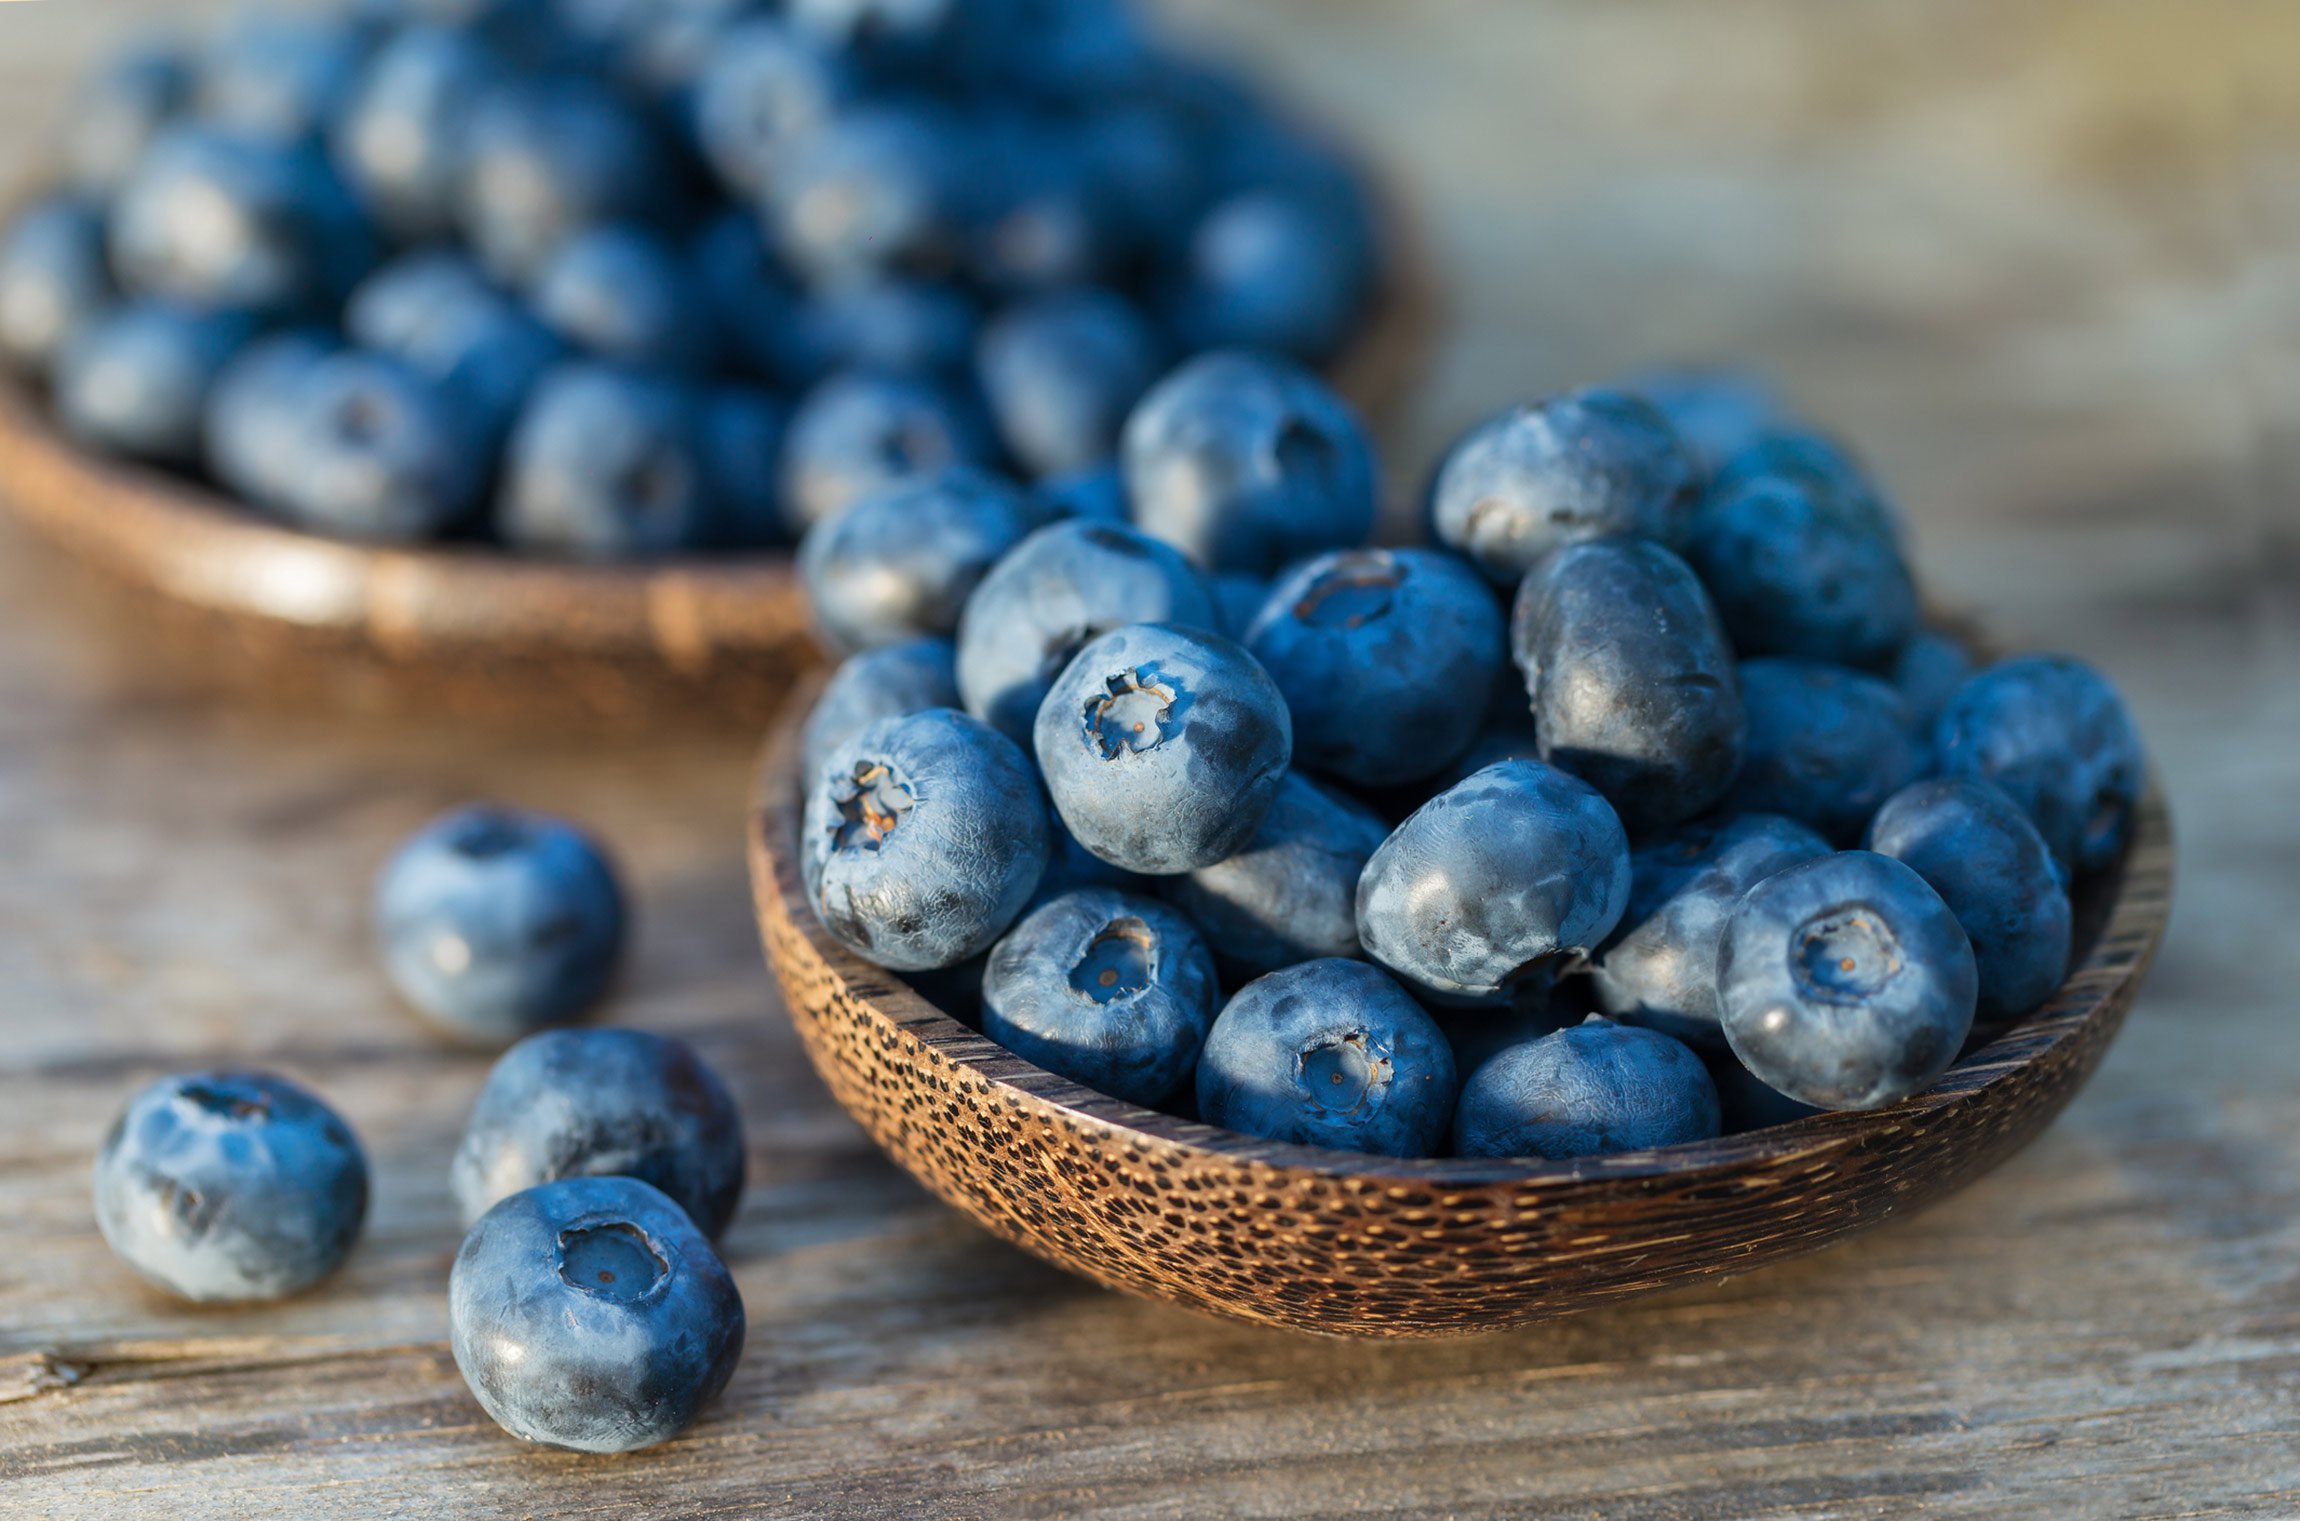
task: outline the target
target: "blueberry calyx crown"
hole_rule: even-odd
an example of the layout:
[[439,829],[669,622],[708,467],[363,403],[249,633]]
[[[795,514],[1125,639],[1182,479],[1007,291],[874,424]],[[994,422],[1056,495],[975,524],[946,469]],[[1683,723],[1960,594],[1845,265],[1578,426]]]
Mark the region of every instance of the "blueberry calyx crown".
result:
[[1361,1029],[1306,1049],[1297,1056],[1297,1082],[1313,1106],[1328,1113],[1346,1116],[1372,1112],[1381,1105],[1394,1074],[1394,1063],[1389,1053],[1372,1042],[1367,1032]]
[[834,797],[840,816],[832,826],[835,849],[877,850],[897,828],[916,803],[916,796],[885,762],[866,760],[856,762],[851,778],[834,783]]
[[1099,1004],[1108,1004],[1138,994],[1151,986],[1156,976],[1155,942],[1149,927],[1139,918],[1125,917],[1112,920],[1098,931],[1069,973],[1070,987]]
[[560,1233],[556,1243],[559,1275],[569,1286],[591,1295],[626,1304],[633,1303],[650,1294],[670,1273],[670,1264],[661,1249],[635,1224],[620,1220],[572,1227]]
[[1805,921],[1793,943],[1794,969],[1799,991],[1812,1000],[1843,1004],[1860,1004],[1872,998],[1900,972],[1903,962],[1899,941],[1881,915],[1860,904],[1830,910]]
[[1105,760],[1154,749],[1168,737],[1187,705],[1188,695],[1178,683],[1163,676],[1153,663],[1127,669],[1105,679],[1105,694],[1089,698],[1084,711],[1085,732]]

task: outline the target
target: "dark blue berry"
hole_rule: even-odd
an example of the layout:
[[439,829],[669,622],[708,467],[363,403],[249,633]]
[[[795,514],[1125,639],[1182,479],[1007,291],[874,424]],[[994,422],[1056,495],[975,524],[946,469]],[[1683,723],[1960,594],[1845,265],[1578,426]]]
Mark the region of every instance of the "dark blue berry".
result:
[[449,26],[413,25],[380,47],[331,132],[331,149],[338,171],[369,217],[394,239],[406,243],[446,237],[453,229],[471,115],[478,101],[498,86],[504,67],[494,53],[468,31]]
[[510,438],[496,511],[497,526],[507,542],[526,550],[587,560],[609,560],[669,554],[703,543],[713,525],[712,482],[702,450],[695,397],[688,390],[660,377],[589,363],[569,363],[552,370],[538,383]]
[[1358,199],[1304,194],[1286,187],[1252,188],[1224,199],[1206,212],[1190,238],[1180,279],[1169,305],[1174,327],[1188,348],[1248,348],[1283,354],[1309,365],[1326,365],[1342,352],[1362,321],[1378,277],[1380,263],[1371,226]]
[[299,479],[305,442],[301,412],[307,394],[306,381],[318,364],[338,349],[332,336],[315,330],[287,330],[256,339],[237,351],[208,391],[202,427],[204,453],[209,473],[245,502],[280,512]]
[[1704,496],[1685,533],[1686,557],[1705,582],[1736,648],[1745,656],[1779,655],[1873,668],[1890,661],[1918,626],[1916,595],[1908,567],[1892,537],[1874,517],[1809,479],[1792,474],[1759,472],[1738,480],[1729,477]]
[[1368,860],[1389,832],[1380,819],[1364,806],[1323,788],[1296,771],[1287,772],[1259,828],[1240,850],[1221,861],[1163,881],[1165,891],[1199,926],[1224,965],[1255,977],[1307,959],[1361,956],[1355,916],[1356,886]]
[[1011,306],[985,328],[980,343],[978,369],[983,391],[1009,453],[1031,474],[1042,476],[1087,469],[1114,459],[1125,418],[1159,373],[1161,340],[1137,309],[1116,293],[1091,287],[1066,289]]
[[796,533],[844,511],[861,498],[913,476],[937,472],[956,465],[989,465],[994,454],[981,420],[960,395],[930,378],[848,370],[831,376],[807,393],[793,414],[786,439],[783,472],[784,508]]
[[139,301],[111,309],[79,329],[57,356],[53,380],[54,404],[63,427],[81,442],[97,450],[175,466],[194,465],[201,456],[203,416],[211,388],[250,334],[247,322],[232,313],[206,311],[162,301]]
[[616,221],[648,218],[662,203],[665,181],[661,146],[643,118],[600,83],[561,75],[527,79],[491,92],[476,104],[468,124],[462,177],[457,196],[458,221],[482,263],[498,277],[518,284],[534,277],[560,245],[585,228]]
[[833,750],[881,718],[904,716],[927,708],[958,708],[953,646],[947,637],[921,636],[851,655],[827,679],[805,723],[802,740],[802,775],[812,779]]
[[2136,725],[2113,685],[2091,666],[2067,656],[2034,655],[2005,660],[1982,671],[1960,686],[1938,719],[1932,738],[1941,774],[1993,781],[2025,809],[2056,856],[2076,871],[2098,871],[2122,857],[2146,780],[2146,762]]
[[870,494],[834,517],[814,523],[801,543],[797,565],[811,602],[817,631],[833,650],[848,651],[877,647],[924,634],[947,635],[956,632],[962,608],[990,568],[1039,523],[1036,505],[1017,488],[980,470],[960,467],[911,478]]
[[1961,642],[1942,632],[1920,629],[1901,650],[1888,675],[1902,695],[1916,733],[1929,747],[1937,719],[1957,690],[1975,669],[1972,656]]
[[718,318],[702,304],[700,288],[689,281],[690,263],[668,240],[639,225],[616,223],[590,227],[571,236],[549,255],[536,272],[532,298],[537,315],[567,343],[602,359],[643,368],[689,373],[705,370],[714,361]]
[[381,267],[354,289],[342,315],[346,334],[354,343],[392,355],[453,395],[468,412],[467,422],[492,441],[503,437],[543,375],[565,355],[561,343],[518,302],[496,287],[467,256],[441,249],[413,252]]
[[1744,762],[1727,801],[1731,811],[1780,814],[1809,825],[1840,846],[1856,842],[1879,804],[1925,771],[1926,757],[1911,731],[1906,706],[1895,687],[1876,677],[1837,666],[1801,660],[1759,659],[1742,662],[1740,677],[1748,728]]
[[1501,1050],[1465,1077],[1454,1121],[1455,1151],[1462,1156],[1570,1159],[1652,1149],[1715,1138],[1721,1127],[1719,1095],[1707,1070],[1692,1049],[1665,1034],[1592,1016],[1588,1022]]
[[271,498],[272,505],[300,526],[335,536],[382,542],[413,542],[435,537],[466,519],[476,506],[490,467],[487,451],[455,395],[388,355],[349,349],[315,359],[294,379],[299,393],[288,404],[299,443]]

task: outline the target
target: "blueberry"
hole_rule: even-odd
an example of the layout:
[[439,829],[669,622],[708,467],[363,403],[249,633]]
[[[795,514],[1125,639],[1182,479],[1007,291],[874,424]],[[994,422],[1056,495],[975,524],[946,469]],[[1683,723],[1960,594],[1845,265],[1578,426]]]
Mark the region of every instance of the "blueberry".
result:
[[767,211],[780,248],[793,264],[818,279],[832,281],[894,270],[933,271],[949,268],[958,255],[961,162],[955,150],[958,128],[940,109],[922,103],[882,100],[851,106],[815,126],[796,141],[780,163],[768,193]]
[[271,503],[300,526],[331,535],[380,542],[414,542],[434,537],[470,516],[489,471],[484,441],[475,434],[453,395],[388,355],[352,350],[313,359],[297,378],[298,395],[286,402],[298,442],[275,488]]
[[1584,978],[1526,978],[1507,1005],[1435,1008],[1431,1015],[1448,1040],[1458,1072],[1465,1077],[1503,1050],[1538,1039],[1582,1022],[1590,1014],[1580,993]]
[[1834,437],[1799,424],[1784,423],[1765,431],[1720,465],[1709,489],[1727,496],[1753,480],[1770,479],[1790,481],[1827,502],[1857,524],[1898,544],[1906,537],[1902,515],[1848,448]]
[[832,751],[881,718],[899,717],[930,708],[958,708],[952,641],[943,637],[922,636],[855,654],[841,663],[824,685],[806,721],[802,741],[802,776],[813,778]]
[[788,410],[776,396],[750,386],[731,384],[712,388],[700,398],[699,443],[713,514],[712,542],[731,548],[758,548],[788,543],[780,492],[780,459],[788,423]]
[[786,0],[783,10],[796,32],[884,82],[954,82],[973,52],[991,42],[980,23],[995,18],[986,0]]
[[53,380],[56,411],[65,429],[83,443],[99,450],[169,465],[190,466],[200,458],[203,414],[210,388],[248,336],[248,325],[235,314],[205,312],[161,301],[137,301],[111,310],[78,331],[58,356]]
[[536,312],[564,341],[599,358],[634,366],[687,373],[702,371],[713,362],[717,319],[701,302],[699,288],[690,282],[688,261],[665,239],[644,228],[621,223],[593,226],[572,235],[547,257],[536,273],[533,297]]
[[991,567],[1037,525],[1037,509],[1027,496],[1005,482],[973,468],[958,467],[894,484],[861,499],[845,511],[810,528],[800,546],[797,569],[811,601],[816,627],[828,646],[843,651],[878,647],[921,634],[954,634],[967,599]]
[[1979,1017],[2016,1017],[2037,1007],[2057,989],[2069,968],[2073,916],[2059,867],[2026,812],[1995,784],[1970,778],[1942,778],[1918,783],[1888,798],[1870,826],[1866,848],[1908,864],[1941,896],[1970,940],[1977,969]]
[[1624,387],[1646,398],[1668,419],[1693,459],[1699,479],[1710,479],[1729,461],[1788,423],[1789,414],[1780,396],[1763,377],[1744,370],[1687,368],[1644,372],[1628,381]]
[[1086,644],[1052,685],[1034,723],[1035,752],[1062,822],[1091,853],[1129,870],[1151,875],[1177,874],[1213,864],[1246,847],[1271,807],[1291,757],[1291,726],[1284,699],[1266,673],[1241,646],[1208,630],[1169,623],[1127,625]]
[[1807,824],[1840,846],[1856,841],[1880,803],[1924,773],[1925,757],[1912,734],[1906,706],[1897,690],[1879,678],[1837,666],[1802,660],[1758,659],[1741,663],[1740,678],[1748,728],[1744,763],[1727,801],[1731,811],[1781,814]]
[[1305,370],[1273,356],[1222,350],[1187,362],[1153,387],[1127,421],[1121,454],[1137,526],[1178,546],[1207,570],[1271,574],[1300,555],[1361,544],[1373,530],[1376,480],[1372,452],[1361,424],[1345,403]]
[[755,200],[770,194],[792,155],[794,145],[831,118],[856,94],[857,82],[848,63],[796,31],[782,17],[764,16],[745,20],[721,32],[711,47],[711,59],[696,81],[696,135],[707,158],[728,186]]
[[1341,353],[1362,322],[1380,269],[1372,228],[1358,200],[1303,194],[1287,188],[1257,188],[1234,194],[1209,209],[1192,234],[1170,309],[1175,328],[1188,348],[1248,348],[1283,354],[1306,364],[1325,365]]
[[2024,808],[2056,856],[2076,871],[2102,870],[2122,857],[2146,778],[2146,763],[2136,726],[2112,683],[2091,667],[2067,656],[2032,655],[1999,662],[1967,680],[1951,699],[1934,729],[1934,748],[1942,774],[1993,781]]
[[331,132],[330,146],[337,169],[370,218],[397,241],[408,242],[445,237],[453,229],[469,124],[475,103],[497,87],[503,66],[498,58],[470,33],[450,26],[410,25],[378,50]]
[[1121,526],[1130,524],[1130,507],[1126,499],[1123,474],[1114,463],[1043,478],[1034,484],[1033,493],[1049,519],[1076,519],[1090,522]]
[[1205,198],[1205,173],[1194,130],[1183,114],[1153,92],[1138,98],[1108,97],[1075,126],[1077,146],[1089,181],[1100,188],[1120,243],[1164,259],[1178,256]]
[[29,376],[47,377],[67,342],[101,316],[117,296],[108,266],[104,213],[98,204],[75,195],[53,194],[32,202],[8,225],[0,245],[0,362]]
[[1721,1127],[1719,1095],[1708,1072],[1692,1049],[1665,1034],[1592,1016],[1588,1022],[1501,1050],[1465,1078],[1454,1120],[1454,1148],[1462,1156],[1568,1159],[1646,1150],[1715,1138]]
[[1837,494],[1793,475],[1759,473],[1735,483],[1730,476],[1702,498],[1686,532],[1686,555],[1704,581],[1737,648],[1744,655],[1781,655],[1870,667],[1888,662],[1916,629],[1917,607],[1913,580],[1894,540],[1875,520],[1847,505]]
[[619,958],[626,928],[623,896],[609,862],[591,838],[569,824],[538,814],[483,806],[459,809],[429,823],[400,847],[377,878],[374,907],[375,930],[387,972],[403,999],[446,1030],[480,1043],[503,1047],[537,1029],[573,1021],[601,999]]
[[978,283],[989,290],[1018,296],[1096,285],[1113,277],[1117,261],[1118,221],[1087,177],[1089,162],[1064,121],[1022,111],[995,111],[976,118],[967,148],[974,173],[968,185],[966,266]]
[[1827,1112],[1777,1092],[1752,1073],[1730,1049],[1703,1050],[1702,1054],[1718,1093],[1723,1122],[1722,1133],[1729,1135],[1769,1128]]
[[200,60],[195,106],[202,117],[230,129],[249,132],[286,142],[302,142],[323,132],[356,85],[368,54],[369,36],[354,18],[297,11],[263,11],[245,13],[214,36]]
[[1600,794],[1569,773],[1536,761],[1506,761],[1474,774],[1416,810],[1373,854],[1360,880],[1355,901],[1359,938],[1371,957],[1433,994],[1453,1001],[1489,1002],[1506,997],[1514,983],[1601,944],[1624,914],[1631,886],[1631,857],[1621,822]]
[[1733,653],[1711,602],[1690,567],[1665,547],[1643,539],[1615,538],[1564,545],[1544,558],[1526,577],[1517,595],[1512,630],[1514,656],[1523,674],[1543,758],[1583,777],[1607,797],[1633,835],[1667,827],[1706,810],[1726,793],[1741,765],[1746,723]]
[[1011,741],[977,720],[946,708],[877,720],[833,749],[808,782],[800,861],[808,895],[826,929],[850,949],[884,967],[908,973],[952,966],[988,948],[1012,924],[1034,892],[1048,859],[1049,835],[1045,804],[1026,755]]
[[441,249],[412,252],[381,267],[353,291],[342,316],[346,333],[356,344],[395,356],[419,374],[449,391],[469,410],[468,422],[492,441],[506,433],[540,378],[564,356],[560,343],[516,301],[497,288],[467,256]]
[[1029,744],[1046,693],[1081,648],[1114,628],[1129,623],[1173,623],[1212,628],[1217,616],[1202,577],[1170,546],[1124,526],[1072,520],[1040,527],[989,570],[967,603],[958,623],[958,682],[968,710],[1021,743]]
[[1225,572],[1206,578],[1213,597],[1216,611],[1216,626],[1231,637],[1243,640],[1270,596],[1272,584],[1268,578],[1246,572]]
[[1355,918],[1355,888],[1367,862],[1389,832],[1381,820],[1362,805],[1322,788],[1296,771],[1287,771],[1259,828],[1238,853],[1163,883],[1174,903],[1193,918],[1225,965],[1255,977],[1297,962],[1321,958],[1355,958],[1362,955]]
[[1905,700],[1914,730],[1929,744],[1935,723],[1953,695],[1975,668],[1973,659],[1962,643],[1945,633],[1920,629],[1901,650],[1888,675]]
[[299,481],[305,444],[301,414],[307,380],[319,362],[337,350],[332,336],[313,330],[288,330],[256,339],[238,351],[209,388],[202,426],[205,457],[210,474],[245,501],[277,511]]
[[1640,396],[1606,388],[1587,388],[1500,414],[1475,428],[1452,447],[1439,466],[1429,489],[1429,511],[1437,539],[1471,557],[1495,582],[1514,584],[1548,551],[1566,544],[1615,535],[1636,535],[1667,543],[1675,541],[1695,484],[1695,464],[1664,416]]
[[1467,562],[1442,551],[1370,549],[1326,552],[1281,575],[1243,639],[1288,700],[1299,764],[1364,786],[1402,783],[1438,771],[1473,740],[1483,716],[1483,699],[1505,657],[1504,621],[1490,589]]
[[482,261],[496,276],[519,283],[533,277],[559,245],[586,227],[619,220],[644,219],[660,205],[664,178],[662,150],[643,118],[599,84],[565,76],[527,80],[491,92],[474,104],[466,135],[463,173],[456,200],[459,223]]
[[1976,975],[1972,949],[1951,910],[1914,870],[1889,857],[1853,850],[1792,866],[1758,883],[1735,909],[1720,946],[1717,970],[1722,1027],[1735,1054],[1767,1085],[1800,1102],[1831,1109],[1883,1108],[1927,1086],[1952,1063],[1975,1017]]
[[1113,459],[1125,418],[1159,373],[1160,339],[1142,315],[1122,297],[1100,288],[1074,288],[1034,298],[1008,308],[982,332],[978,372],[990,410],[1010,453],[1034,476],[1085,470]]
[[799,383],[813,379],[817,364],[810,343],[798,334],[801,308],[799,290],[768,247],[754,217],[740,209],[730,209],[710,219],[696,235],[688,254],[695,296],[715,327],[722,356],[732,368],[761,381]]
[[1109,889],[1132,894],[1148,893],[1156,889],[1154,880],[1106,862],[1085,849],[1054,814],[1049,813],[1049,858],[1027,912],[1052,899],[1082,889]]
[[814,292],[793,316],[796,342],[812,377],[816,373],[847,368],[949,380],[961,376],[972,363],[982,319],[977,303],[961,286],[944,281],[890,276],[845,283]]
[[511,436],[496,512],[500,532],[515,547],[580,559],[603,560],[666,554],[698,545],[710,529],[713,506],[692,393],[662,378],[589,363],[570,363],[549,372],[535,389]]
[[363,1222],[370,1190],[366,1160],[348,1125],[319,1098],[283,1078],[252,1071],[213,1071],[164,1077],[138,1092],[109,1130],[94,1165],[97,1222],[110,1249],[146,1279],[187,1300],[228,1302],[277,1299],[305,1289],[336,1270],[349,1254]]
[[467,1383],[487,1414],[514,1437],[581,1451],[624,1452],[664,1442],[685,1429],[728,1382],[744,1348],[745,1316],[736,1284],[706,1238],[677,1204],[644,1182],[618,1176],[563,1179],[515,1194],[490,1209],[470,1230],[456,1256],[449,1283],[450,1348]]
[[128,181],[152,140],[188,107],[196,75],[187,58],[166,40],[141,40],[111,59],[81,83],[65,115],[59,137],[58,158],[70,185],[98,197],[115,193]]
[[636,1030],[604,1028],[542,1031],[516,1043],[494,1064],[466,1125],[450,1171],[453,1190],[466,1227],[501,1200],[530,1187],[568,1177],[623,1176],[649,1184],[678,1204],[706,1236],[717,1237],[734,1217],[746,1173],[741,1118],[723,1082],[685,1041]]
[[1598,1008],[1615,1019],[1651,1028],[1701,1048],[1722,1046],[1716,975],[1717,949],[1734,908],[1747,890],[1780,869],[1830,854],[1830,844],[1804,825],[1771,814],[1744,814],[1693,823],[1633,850],[1630,901],[1614,937],[1594,960],[1590,979]]
[[1304,962],[1255,980],[1239,990],[1217,1016],[1200,1057],[1196,1091],[1201,1117],[1210,1124],[1281,1142],[1404,1157],[1433,1155],[1446,1138],[1457,1090],[1457,1073],[1448,1041],[1427,1013],[1387,974],[1362,962],[1328,959]]
[[1182,914],[1152,898],[1090,887],[1053,898],[1031,911],[992,949],[981,988],[983,1032],[1027,1061],[1127,1102],[1149,1107],[1163,1106],[1190,1080],[1219,998],[1214,964],[1200,934]]
[[906,478],[961,465],[988,465],[993,453],[980,422],[961,397],[928,378],[849,370],[833,375],[808,392],[794,411],[786,439],[783,472],[784,507],[796,532],[844,511],[860,498]]

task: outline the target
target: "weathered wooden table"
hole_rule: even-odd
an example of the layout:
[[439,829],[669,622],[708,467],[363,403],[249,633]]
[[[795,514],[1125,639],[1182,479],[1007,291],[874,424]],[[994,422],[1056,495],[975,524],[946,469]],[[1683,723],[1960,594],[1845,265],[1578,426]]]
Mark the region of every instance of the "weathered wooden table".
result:
[[[1498,1340],[1413,1346],[1324,1343],[1225,1326],[1105,1294],[1040,1267],[961,1222],[884,1163],[818,1091],[756,961],[737,838],[749,753],[742,741],[597,744],[217,710],[154,687],[46,556],[0,538],[0,1513],[13,1517],[610,1515],[1221,1516],[2293,1516],[2300,1495],[2300,596],[2295,596],[2300,164],[2291,135],[2294,6],[2233,0],[1656,0],[1637,6],[1495,0],[1193,2],[1366,132],[1420,191],[1456,294],[1453,336],[1399,457],[1413,473],[1450,431],[1504,398],[1685,351],[1750,355],[1867,445],[1918,521],[1925,571],[2013,638],[2087,651],[2134,696],[2179,813],[2184,873],[2173,935],[2140,1009],[2094,1085],[2030,1153],[1950,1204],[1804,1263]],[[364,885],[395,837],[436,808],[478,794],[563,810],[597,824],[628,862],[642,912],[633,969],[612,1017],[693,1036],[736,1082],[752,1132],[754,1188],[727,1244],[752,1315],[749,1350],[731,1391],[688,1438],[654,1454],[600,1461],[521,1448],[485,1422],[445,1353],[442,1288],[456,1237],[444,1166],[485,1061],[444,1052],[390,1000],[367,953]],[[336,1098],[370,1144],[378,1180],[370,1233],[339,1280],[274,1311],[189,1312],[144,1290],[103,1251],[86,1202],[90,1152],[128,1090],[169,1067],[243,1059],[283,1068]],[[0,5],[0,178],[19,173],[68,73],[158,0]]]

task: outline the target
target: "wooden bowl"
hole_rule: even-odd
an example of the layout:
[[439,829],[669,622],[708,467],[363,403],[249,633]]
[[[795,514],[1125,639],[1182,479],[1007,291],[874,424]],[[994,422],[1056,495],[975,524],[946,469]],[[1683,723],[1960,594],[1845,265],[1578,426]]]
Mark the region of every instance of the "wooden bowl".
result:
[[2039,1012],[1968,1054],[1931,1090],[1881,1112],[1824,1115],[1699,1144],[1579,1161],[1397,1160],[1273,1143],[1134,1107],[1032,1066],[933,1006],[897,977],[850,954],[823,930],[805,899],[796,857],[801,701],[795,701],[766,746],[748,835],[754,901],[767,954],[811,1059],[832,1093],[899,1165],[1003,1239],[1109,1287],[1230,1317],[1311,1332],[1368,1336],[1437,1336],[1499,1330],[1800,1255],[1956,1191],[2018,1151],[2050,1122],[2091,1074],[2130,1006],[2164,932],[2173,884],[2170,821],[2160,793],[2150,790],[2122,866],[2079,887],[2077,969]]

